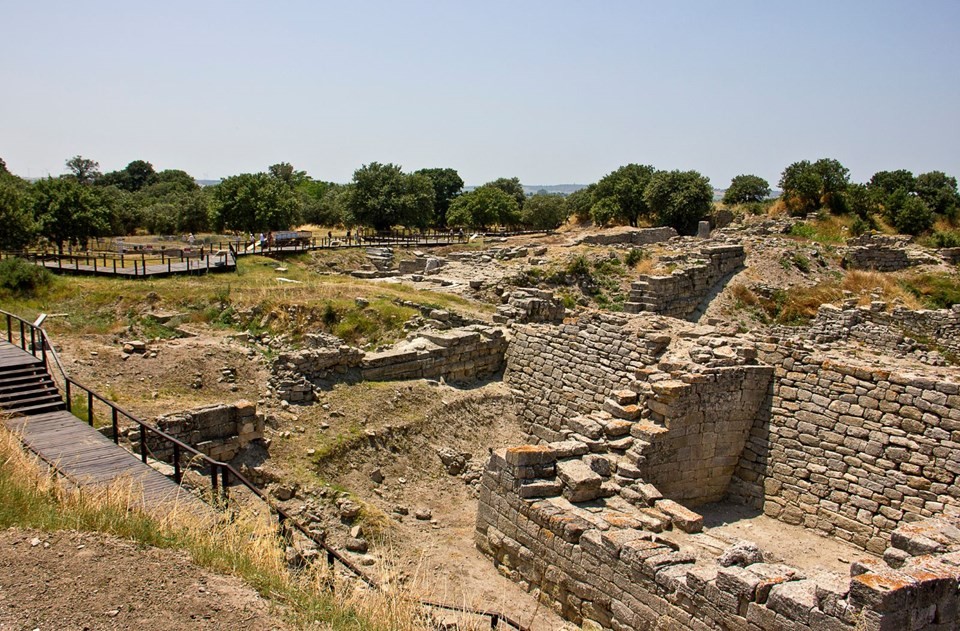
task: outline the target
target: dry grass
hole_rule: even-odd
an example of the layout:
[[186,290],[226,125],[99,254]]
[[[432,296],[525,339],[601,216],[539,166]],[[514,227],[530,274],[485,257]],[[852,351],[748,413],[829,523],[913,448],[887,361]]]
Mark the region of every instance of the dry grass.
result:
[[162,515],[147,515],[137,510],[138,488],[127,480],[94,492],[86,489],[81,493],[64,484],[34,457],[23,451],[16,436],[5,430],[0,430],[0,527],[16,526],[51,531],[66,529],[105,533],[153,546],[186,550],[198,565],[213,571],[241,578],[274,604],[278,613],[298,628],[343,630],[424,631],[429,628],[425,611],[410,590],[394,585],[382,590],[371,590],[352,578],[332,574],[324,563],[318,563],[299,573],[290,573],[276,527],[263,510],[235,509],[229,519],[213,519],[174,509]]
[[748,287],[742,284],[735,284],[730,287],[731,293],[735,300],[742,305],[747,306],[754,306],[758,304],[759,300],[755,293]]

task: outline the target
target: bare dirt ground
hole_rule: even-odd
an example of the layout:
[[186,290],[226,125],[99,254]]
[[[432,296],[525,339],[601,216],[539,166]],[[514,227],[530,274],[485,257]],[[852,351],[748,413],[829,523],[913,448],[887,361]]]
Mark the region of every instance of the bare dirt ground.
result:
[[[267,467],[284,480],[297,480],[305,489],[323,483],[350,490],[352,499],[363,502],[374,516],[360,526],[369,534],[374,526],[382,543],[367,554],[352,554],[354,559],[382,577],[399,577],[419,596],[459,606],[501,611],[538,631],[573,628],[510,580],[497,573],[490,561],[475,549],[473,541],[476,513],[476,479],[490,449],[522,443],[522,433],[509,390],[500,382],[463,389],[421,381],[375,385],[337,386],[328,392],[319,406],[290,407],[276,430]],[[306,500],[311,510],[321,513],[329,540],[341,545],[355,522],[341,520],[331,502]],[[315,464],[308,450],[323,448],[334,436],[359,435],[350,447]],[[467,462],[463,474],[451,475],[437,454],[438,447],[462,454]],[[305,505],[302,497],[286,503],[294,511]]]
[[81,631],[119,630],[164,631],[175,628],[216,630],[257,629],[282,631],[289,628],[256,592],[238,580],[210,573],[192,564],[184,554],[176,551],[139,547],[127,541],[104,535],[66,531],[52,533],[13,528],[0,532],[0,630]]
[[822,572],[832,572],[847,576],[852,560],[876,556],[843,541],[819,535],[814,531],[775,520],[754,509],[740,505],[725,503],[717,503],[695,507],[703,515],[705,524],[702,534],[688,535],[676,530],[666,535],[685,547],[688,543],[703,558],[716,558],[725,550],[739,541],[749,541],[755,543],[763,553],[765,562],[786,564],[810,575]]
[[[207,404],[245,399],[257,401],[268,379],[266,368],[244,345],[231,339],[228,332],[194,324],[191,328],[200,334],[195,337],[149,341],[146,353],[131,353],[125,360],[122,348],[127,337],[112,335],[93,335],[56,338],[67,371],[71,376],[120,405],[145,418]],[[224,379],[224,369],[234,371],[235,377]]]

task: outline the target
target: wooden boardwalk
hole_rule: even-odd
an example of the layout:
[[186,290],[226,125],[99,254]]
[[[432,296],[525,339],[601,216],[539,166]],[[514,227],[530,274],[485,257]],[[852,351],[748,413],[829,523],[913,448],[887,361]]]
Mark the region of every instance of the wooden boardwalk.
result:
[[226,251],[221,255],[216,253],[205,256],[203,260],[196,258],[186,258],[181,262],[169,257],[165,262],[153,262],[132,257],[119,267],[115,259],[104,260],[96,257],[72,257],[72,260],[55,259],[49,260],[37,259],[35,263],[53,272],[67,274],[110,276],[129,278],[156,278],[176,275],[218,273],[231,272],[236,270],[236,259],[232,253]]
[[[142,462],[130,452],[116,444],[97,430],[65,410],[61,409],[26,415],[9,410],[0,420],[0,424],[18,436],[24,446],[35,454],[72,484],[81,489],[110,489],[125,492],[129,506],[159,516],[166,516],[175,511],[204,516],[213,515],[213,509],[197,497],[155,469]],[[0,388],[8,380],[5,376],[25,369],[42,368],[42,362],[31,354],[5,341],[0,341]]]

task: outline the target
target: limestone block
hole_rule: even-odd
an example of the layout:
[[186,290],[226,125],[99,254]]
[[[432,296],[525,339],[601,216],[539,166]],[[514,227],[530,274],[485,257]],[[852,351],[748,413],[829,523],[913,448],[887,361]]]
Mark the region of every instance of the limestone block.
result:
[[563,489],[562,483],[555,481],[539,480],[533,481],[525,481],[520,484],[518,491],[518,496],[524,499],[552,497],[560,495]]
[[600,496],[603,479],[586,464],[581,460],[566,460],[557,463],[557,476],[564,484],[564,495],[570,502],[583,502],[596,499]]
[[655,507],[670,517],[672,524],[677,528],[685,532],[690,533],[701,532],[703,525],[703,516],[686,508],[673,500],[665,499],[661,499],[656,502]]
[[810,580],[800,580],[787,582],[774,586],[771,590],[766,604],[768,608],[782,615],[789,620],[808,625],[811,613],[818,605],[816,594],[816,584]]
[[515,447],[507,448],[504,456],[506,463],[514,467],[525,466],[546,465],[551,464],[557,460],[556,452],[550,447],[546,445],[526,445]]

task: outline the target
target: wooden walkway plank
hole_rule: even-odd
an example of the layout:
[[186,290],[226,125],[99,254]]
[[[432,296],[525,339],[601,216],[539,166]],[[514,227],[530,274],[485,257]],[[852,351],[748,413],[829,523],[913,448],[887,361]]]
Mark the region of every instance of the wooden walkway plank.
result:
[[[30,415],[8,416],[0,420],[0,424],[18,436],[25,447],[36,454],[70,482],[80,488],[104,488],[127,480],[131,485],[131,502],[159,515],[175,510],[184,510],[204,518],[215,516],[214,509],[155,469],[142,462],[138,456],[117,445],[99,431],[65,410],[56,410]],[[41,360],[5,341],[0,341],[0,384],[3,384],[3,373],[21,366],[42,366]]]

